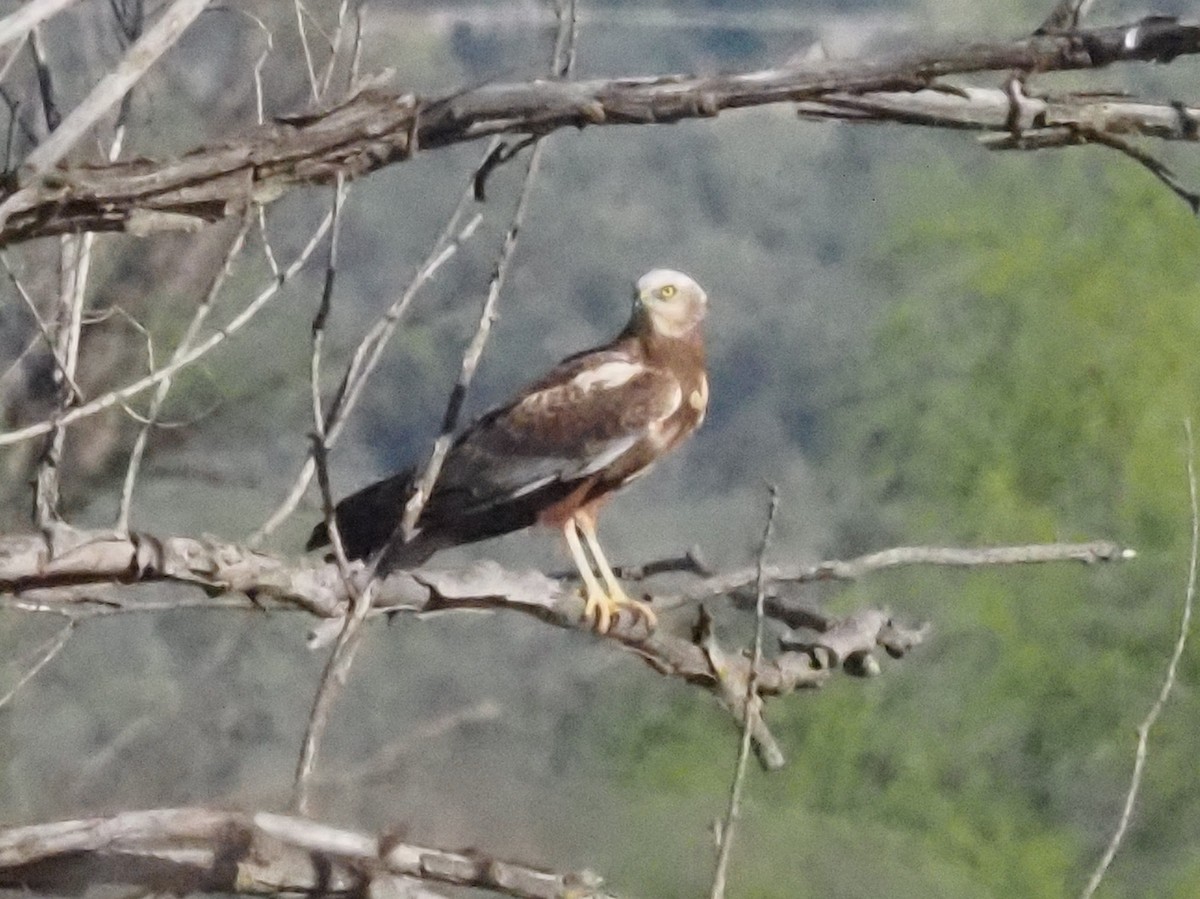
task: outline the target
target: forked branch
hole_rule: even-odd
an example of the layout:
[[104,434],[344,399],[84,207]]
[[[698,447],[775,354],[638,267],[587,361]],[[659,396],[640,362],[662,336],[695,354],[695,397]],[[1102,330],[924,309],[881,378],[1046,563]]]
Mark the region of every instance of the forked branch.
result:
[[813,61],[762,70],[715,76],[675,75],[582,81],[545,80],[492,84],[431,99],[372,88],[361,90],[335,107],[252,129],[240,138],[196,149],[176,160],[135,160],[109,165],[80,165],[26,177],[2,204],[7,217],[0,227],[0,246],[45,235],[87,230],[146,232],[194,227],[237,214],[253,203],[266,203],[299,186],[362,176],[425,151],[500,134],[541,136],[558,129],[605,125],[660,124],[716,116],[724,110],[816,100],[833,95],[919,90],[948,75],[998,71],[1043,72],[1100,68],[1117,63],[1159,61],[1200,52],[1200,26],[1159,18],[1119,26],[1035,35],[1011,41],[962,43],[879,57]]

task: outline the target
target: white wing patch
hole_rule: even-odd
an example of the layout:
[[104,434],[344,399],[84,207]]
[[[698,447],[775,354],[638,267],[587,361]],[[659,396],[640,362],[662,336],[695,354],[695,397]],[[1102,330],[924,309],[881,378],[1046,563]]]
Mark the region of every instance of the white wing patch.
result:
[[647,436],[654,445],[660,449],[667,447],[675,437],[678,432],[678,423],[668,427],[668,423],[671,417],[679,408],[683,399],[682,389],[678,383],[674,383],[670,401],[661,412],[660,416],[650,423],[647,430]]
[[707,377],[701,376],[700,386],[689,395],[689,404],[698,414],[696,425],[698,427],[705,420],[709,396],[709,389]]
[[607,389],[615,388],[625,384],[637,375],[645,370],[644,366],[633,362],[623,361],[609,361],[601,364],[595,368],[581,372],[574,377],[570,383],[582,391],[588,391],[596,387]]
[[640,434],[633,434],[615,441],[605,451],[589,461],[587,465],[578,475],[582,476],[592,474],[608,466],[629,450],[637,443],[641,436]]

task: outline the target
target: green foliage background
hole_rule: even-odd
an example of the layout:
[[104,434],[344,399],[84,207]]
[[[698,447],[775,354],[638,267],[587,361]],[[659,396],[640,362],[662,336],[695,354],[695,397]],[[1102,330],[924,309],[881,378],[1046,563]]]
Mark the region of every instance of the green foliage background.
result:
[[[704,432],[678,457],[613,505],[604,540],[621,561],[671,554],[697,542],[714,564],[745,563],[760,530],[766,480],[784,490],[774,557],[815,561],[903,543],[979,544],[1110,538],[1139,550],[1136,561],[1115,566],[895,572],[810,598],[842,610],[885,604],[904,620],[933,622],[929,643],[867,683],[837,678],[825,691],[773,701],[768,712],[790,764],[773,776],[752,770],[733,864],[732,896],[1059,896],[1077,893],[1116,821],[1133,759],[1132,731],[1158,690],[1175,633],[1186,579],[1190,530],[1183,421],[1196,413],[1200,377],[1200,228],[1180,203],[1131,162],[1094,149],[1033,156],[990,154],[960,135],[800,123],[784,108],[666,127],[555,134],[472,404],[481,411],[566,353],[604,339],[623,323],[629,280],[659,263],[691,270],[711,292],[713,408]],[[332,722],[317,810],[326,819],[364,828],[402,827],[412,841],[482,849],[556,867],[595,867],[623,894],[660,897],[704,895],[712,872],[711,822],[723,813],[737,742],[727,715],[696,690],[668,682],[589,638],[506,617],[461,616],[375,628]],[[321,659],[304,648],[300,616],[181,613],[89,623],[0,717],[0,821],[30,821],[100,809],[202,802],[268,807],[283,803]],[[134,522],[149,531],[244,537],[279,499],[307,446],[307,339],[321,274],[315,271],[174,394],[174,418],[206,413],[191,427],[158,435]],[[414,308],[334,461],[339,490],[354,487],[424,453],[475,318],[520,172],[512,165],[494,175],[482,231]],[[480,147],[428,154],[373,176],[350,193],[327,371],[334,372],[417,264],[473,167]],[[1104,889],[1109,897],[1200,895],[1197,659],[1191,650],[1151,746],[1150,768],[1132,831]],[[752,16],[730,30],[686,23],[710,3],[663,5],[678,23],[636,29],[605,18],[581,32],[583,74],[751,67],[785,58],[811,31],[754,30]],[[397,66],[399,82],[428,93],[491,77],[525,77],[543,64],[548,32],[488,24],[425,29],[381,14],[365,67]],[[254,46],[252,28],[231,18],[205,20],[176,65],[215,66],[180,103],[180,72],[171,69],[134,105],[140,151],[185,147],[245,125],[248,94],[221,119],[202,115],[230,81],[219,47],[241,60]],[[143,296],[140,318],[167,347],[190,311],[155,258],[178,258],[179,239],[105,238],[98,264],[96,305]],[[1028,32],[1046,4],[998,4],[970,11],[934,1],[814,7],[813,20],[885,13],[893,30]],[[87,439],[111,441],[112,454],[68,481],[76,521],[101,527],[111,519],[131,430],[116,419],[90,424]],[[285,200],[269,214],[276,251],[287,257],[328,198],[316,191]],[[0,612],[2,682],[56,623]],[[468,553],[546,569],[562,567],[549,540],[519,535]],[[304,103],[282,18],[267,103],[280,113]],[[1181,96],[1195,65],[1184,59],[1165,70],[1105,74],[1105,83]],[[261,285],[266,266],[254,260],[236,271],[225,316]],[[25,486],[11,475],[3,519],[24,530]],[[273,547],[293,554],[316,512],[312,502]],[[746,621],[716,608],[728,643],[746,636]],[[502,711],[439,730],[437,724],[490,703]],[[118,380],[141,361],[127,348],[108,373]],[[0,321],[15,329],[22,319],[5,296]],[[885,40],[856,18],[863,47]],[[1177,168],[1194,175],[1194,155],[1179,154]]]

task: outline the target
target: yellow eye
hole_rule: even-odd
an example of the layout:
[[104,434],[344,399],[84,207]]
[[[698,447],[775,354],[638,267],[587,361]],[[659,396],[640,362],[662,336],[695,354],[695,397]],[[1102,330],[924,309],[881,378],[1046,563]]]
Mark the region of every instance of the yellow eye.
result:
[[663,286],[658,292],[660,297],[664,299],[670,299],[676,294],[677,290],[674,285],[669,284]]

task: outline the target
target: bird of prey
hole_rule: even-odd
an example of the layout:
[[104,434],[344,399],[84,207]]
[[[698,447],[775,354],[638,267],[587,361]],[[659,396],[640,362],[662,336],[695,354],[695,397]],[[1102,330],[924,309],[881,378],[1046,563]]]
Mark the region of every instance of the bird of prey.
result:
[[[582,580],[586,619],[596,630],[606,633],[621,610],[628,610],[652,629],[657,621],[648,605],[628,597],[605,557],[596,536],[597,514],[613,492],[641,475],[703,423],[708,401],[702,325],[707,309],[707,295],[689,275],[657,268],[637,280],[631,319],[611,343],[570,356],[503,405],[483,415],[456,437],[409,542],[403,542],[397,528],[413,488],[414,469],[406,470],[356,492],[336,505],[338,529],[350,558],[366,558],[380,552],[379,574],[419,565],[437,551],[541,524],[559,529]],[[315,527],[307,547],[312,550],[329,542],[324,522]]]

